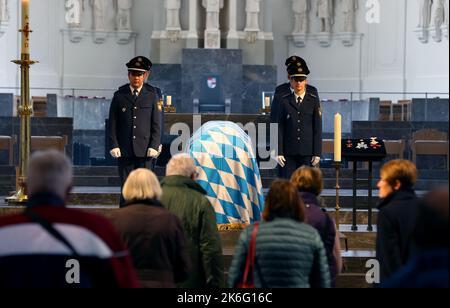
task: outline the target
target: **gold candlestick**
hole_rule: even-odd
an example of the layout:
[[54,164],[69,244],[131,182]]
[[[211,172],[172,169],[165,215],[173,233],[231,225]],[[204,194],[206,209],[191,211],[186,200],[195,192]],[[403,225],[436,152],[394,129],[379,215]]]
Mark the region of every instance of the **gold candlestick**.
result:
[[341,164],[341,162],[339,162],[335,161],[334,164],[336,172],[336,183],[335,187],[336,191],[336,195],[335,214],[335,220],[337,232],[339,230],[339,226],[340,210],[340,204],[339,195],[340,189],[339,180],[339,176]]
[[18,108],[18,115],[20,118],[20,140],[19,151],[20,149],[19,165],[16,169],[16,192],[10,197],[6,198],[7,203],[23,203],[27,201],[26,184],[26,170],[29,158],[30,152],[31,135],[30,130],[30,119],[33,113],[33,108],[30,102],[29,73],[30,66],[38,62],[30,60],[29,47],[29,35],[32,31],[29,25],[29,0],[22,0],[22,29],[20,29],[22,39],[21,52],[21,60],[15,60],[11,62],[21,66],[21,98],[20,105]]

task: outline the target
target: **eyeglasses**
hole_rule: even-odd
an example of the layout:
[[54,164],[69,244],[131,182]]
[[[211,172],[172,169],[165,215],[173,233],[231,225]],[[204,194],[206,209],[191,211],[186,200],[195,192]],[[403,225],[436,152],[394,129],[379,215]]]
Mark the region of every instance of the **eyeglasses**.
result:
[[293,81],[298,82],[302,82],[306,80],[308,78],[301,76],[294,76],[296,77],[291,77],[290,80]]

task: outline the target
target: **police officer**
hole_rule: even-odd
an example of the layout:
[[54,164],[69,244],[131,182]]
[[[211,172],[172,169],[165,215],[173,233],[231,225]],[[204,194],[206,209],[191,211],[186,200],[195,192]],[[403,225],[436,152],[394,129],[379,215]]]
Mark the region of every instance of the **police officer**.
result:
[[[152,160],[157,158],[161,149],[161,112],[158,106],[159,96],[157,89],[148,84],[144,83],[149,76],[152,63],[147,57],[139,56],[130,60],[126,65],[128,69],[128,78],[130,83],[119,88],[115,93],[110,107],[109,118],[109,135],[111,147],[110,155],[118,160],[118,168],[122,188],[128,176],[134,169],[141,168],[152,168]],[[124,206],[124,199],[121,195],[120,206]]]
[[296,169],[303,165],[312,166],[318,166],[320,161],[322,141],[322,114],[319,97],[315,93],[311,93],[307,87],[307,77],[309,70],[304,60],[299,57],[299,61],[290,65],[287,69],[293,93],[285,94],[280,100],[279,110],[277,113],[277,120],[279,131],[279,143],[277,160],[281,168],[281,176],[288,179]]
[[[271,105],[270,122],[275,124],[277,120],[277,113],[279,109],[279,103],[282,97],[288,94],[292,93],[293,89],[291,87],[290,81],[277,86],[275,90],[274,97]],[[297,65],[301,58],[294,55],[286,59],[285,64],[287,71],[291,65]],[[313,86],[307,84],[306,88],[308,92],[313,94],[319,97],[317,89]],[[305,70],[309,70],[305,61]],[[288,79],[289,81],[289,74]]]

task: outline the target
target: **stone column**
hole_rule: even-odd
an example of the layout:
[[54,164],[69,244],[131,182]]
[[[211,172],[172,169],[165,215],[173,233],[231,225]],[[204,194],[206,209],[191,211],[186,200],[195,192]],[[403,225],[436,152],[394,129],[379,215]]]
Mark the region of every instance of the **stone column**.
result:
[[198,42],[197,23],[198,12],[197,5],[197,1],[195,0],[189,0],[189,29],[187,37],[187,48],[198,48]]
[[227,49],[238,49],[239,47],[239,40],[237,30],[237,0],[229,0],[229,29],[227,37]]

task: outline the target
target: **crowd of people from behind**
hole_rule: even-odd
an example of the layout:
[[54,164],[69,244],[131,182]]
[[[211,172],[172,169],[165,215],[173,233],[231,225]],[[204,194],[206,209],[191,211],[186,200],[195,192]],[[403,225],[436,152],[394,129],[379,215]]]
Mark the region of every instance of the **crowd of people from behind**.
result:
[[[212,288],[235,287],[242,281],[250,242],[255,225],[251,225],[242,231],[225,281],[221,238],[215,222],[215,213],[204,191],[196,182],[197,173],[194,161],[186,154],[175,155],[168,163],[165,177],[160,183],[152,171],[142,168],[131,171],[123,187],[124,206],[108,213],[106,217],[67,207],[66,202],[72,186],[72,165],[66,156],[58,151],[35,152],[29,161],[27,184],[29,199],[27,206],[22,213],[0,217],[0,287],[111,287],[115,288],[160,287]],[[336,286],[336,279],[342,269],[338,231],[334,220],[322,209],[318,200],[323,186],[321,169],[303,166],[294,172],[290,180],[277,180],[273,182],[266,197],[262,221],[258,223],[253,273],[253,283],[256,288],[324,288]],[[413,190],[417,177],[416,166],[407,160],[388,161],[381,169],[379,185],[380,197],[376,254],[381,266],[381,287],[448,287],[448,218],[449,203],[448,188],[441,188],[431,192],[423,198],[418,198]]]

